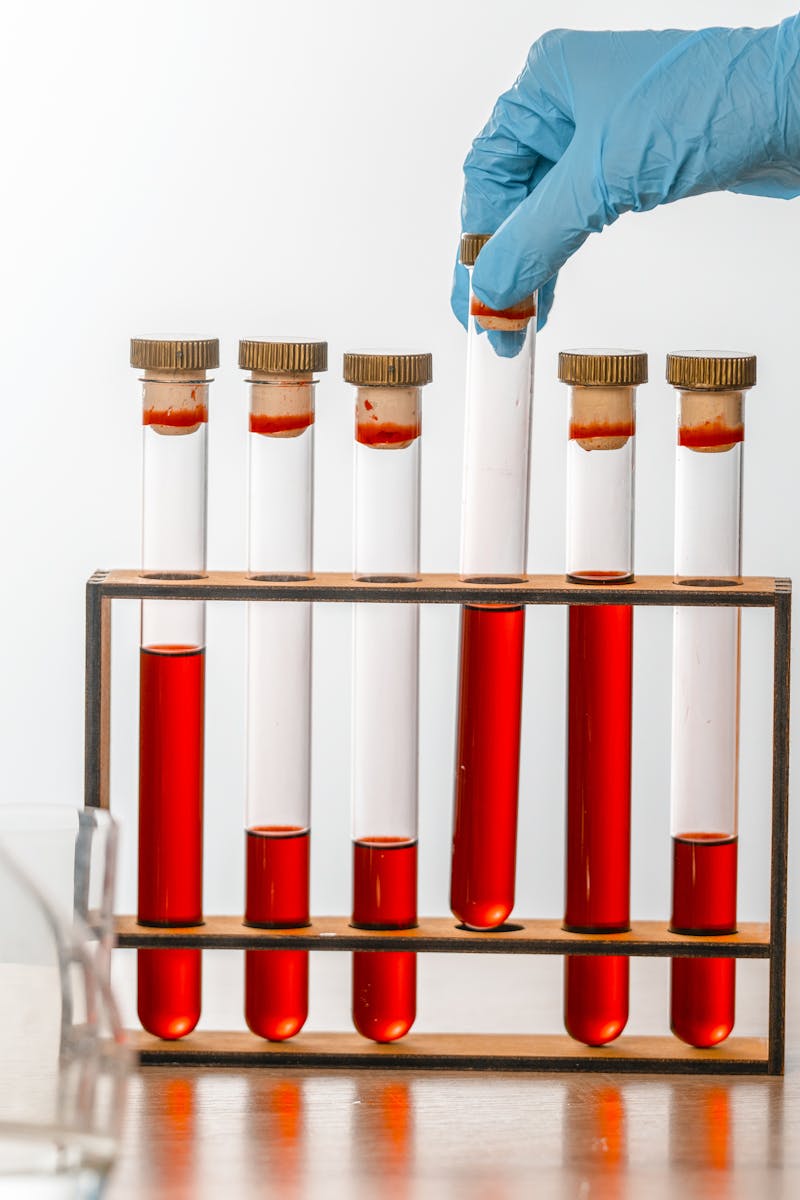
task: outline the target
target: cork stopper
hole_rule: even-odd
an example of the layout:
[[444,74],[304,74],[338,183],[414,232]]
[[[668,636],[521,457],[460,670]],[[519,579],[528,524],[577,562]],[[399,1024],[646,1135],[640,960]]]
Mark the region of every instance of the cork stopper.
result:
[[311,372],[302,372],[281,374],[268,371],[253,370],[250,379],[250,402],[249,429],[251,433],[276,438],[295,438],[301,436],[314,422],[314,381]]
[[362,387],[358,388],[356,399],[356,442],[374,449],[401,450],[410,446],[421,434],[420,388],[415,386],[401,387]]
[[569,437],[586,451],[622,449],[635,433],[635,386],[647,381],[648,359],[645,353],[623,350],[574,350],[559,353],[558,379],[572,386]]
[[621,449],[635,433],[635,393],[633,387],[588,387],[576,385],[572,387],[569,435],[582,449],[588,451]]
[[536,296],[530,296],[505,310],[494,310],[482,303],[476,296],[472,295],[470,299],[470,315],[475,318],[476,322],[481,329],[510,332],[522,332],[527,328],[528,322],[537,314]]
[[[514,305],[504,310],[495,310],[486,305],[472,294],[470,300],[470,315],[475,318],[477,325],[484,330],[515,332],[524,331],[537,310],[535,296],[531,295]],[[489,234],[462,233],[460,247],[460,259],[463,265],[470,267],[474,266],[481,249],[491,239]]]
[[744,393],[739,390],[706,390],[693,389],[680,391],[679,408],[678,445],[699,453],[723,453],[731,450],[744,439]]

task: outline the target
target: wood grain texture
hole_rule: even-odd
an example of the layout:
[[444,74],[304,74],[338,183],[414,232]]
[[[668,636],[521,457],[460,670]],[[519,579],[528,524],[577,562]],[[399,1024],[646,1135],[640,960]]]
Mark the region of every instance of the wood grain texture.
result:
[[743,923],[736,934],[713,937],[693,937],[671,933],[663,922],[635,922],[630,932],[619,934],[577,934],[564,931],[558,920],[515,920],[506,930],[478,933],[456,926],[450,918],[422,918],[415,930],[371,931],[352,928],[347,917],[317,917],[307,928],[265,930],[247,926],[236,916],[207,916],[202,926],[163,929],[139,925],[133,916],[119,916],[116,921],[118,943],[122,948],[191,947],[218,949],[287,948],[330,951],[367,950],[407,950],[442,953],[549,954],[592,954],[611,953],[635,956],[664,957],[680,954],[687,957],[711,957],[768,958],[770,953],[769,927],[760,923]]
[[135,570],[115,570],[95,575],[103,595],[112,598],[186,598],[235,601],[276,599],[339,602],[396,602],[454,604],[461,603],[568,604],[604,604],[775,607],[776,581],[768,577],[744,577],[739,585],[705,586],[676,585],[671,576],[643,576],[633,582],[608,586],[568,583],[562,575],[533,575],[518,583],[498,582],[464,582],[455,574],[426,574],[413,581],[375,582],[356,580],[346,573],[319,573],[307,580],[253,580],[245,572],[211,571],[201,578],[154,577]]
[[287,1042],[269,1043],[245,1031],[198,1031],[176,1042],[163,1042],[148,1034],[132,1031],[129,1036],[142,1064],[206,1064],[248,1066],[310,1066],[348,1068],[378,1066],[387,1069],[471,1069],[658,1072],[765,1074],[768,1063],[766,1039],[733,1037],[714,1050],[694,1050],[672,1037],[622,1037],[612,1045],[594,1048],[581,1045],[565,1035],[481,1034],[411,1034],[397,1043],[379,1046],[352,1033],[303,1033]]

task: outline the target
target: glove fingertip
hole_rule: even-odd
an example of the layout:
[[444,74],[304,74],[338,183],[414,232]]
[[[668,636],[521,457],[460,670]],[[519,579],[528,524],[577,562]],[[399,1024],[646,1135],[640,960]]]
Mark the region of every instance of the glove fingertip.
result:
[[538,294],[537,332],[545,328],[553,305],[557,276],[554,276],[543,285]]
[[450,301],[452,311],[456,318],[466,331],[468,316],[468,294],[469,288],[467,271],[457,258],[453,276]]

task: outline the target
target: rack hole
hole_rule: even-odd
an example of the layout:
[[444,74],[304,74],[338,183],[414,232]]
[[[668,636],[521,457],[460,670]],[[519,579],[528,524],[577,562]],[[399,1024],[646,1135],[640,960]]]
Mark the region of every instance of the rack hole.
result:
[[304,574],[260,574],[248,574],[248,579],[255,582],[276,583],[297,583],[310,582],[315,576]]
[[519,923],[508,922],[490,929],[476,929],[461,923],[455,927],[464,932],[483,934],[499,934],[511,932],[521,932],[525,927]]
[[207,574],[200,572],[143,572],[140,573],[140,578],[156,581],[181,581],[202,580],[207,578]]
[[679,586],[700,587],[734,587],[741,586],[741,581],[736,579],[724,578],[682,578],[674,580]]
[[359,575],[354,577],[359,582],[381,584],[389,584],[402,583],[409,584],[419,581],[419,576],[399,575]]
[[603,586],[627,584],[635,582],[633,573],[622,573],[592,576],[567,573],[566,580],[571,583],[582,585],[593,586]]
[[518,584],[526,582],[526,577],[522,576],[518,576],[498,575],[499,576],[465,576],[462,581],[469,584],[486,585],[495,585]]

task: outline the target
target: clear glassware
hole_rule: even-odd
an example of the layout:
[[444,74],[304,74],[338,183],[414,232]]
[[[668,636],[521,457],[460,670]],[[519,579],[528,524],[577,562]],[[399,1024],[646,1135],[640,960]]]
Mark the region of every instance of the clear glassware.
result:
[[[141,605],[139,772],[139,873],[138,918],[143,924],[183,926],[202,923],[202,877],[205,613],[203,602],[149,600]],[[202,575],[206,570],[207,442],[209,385],[207,372],[219,364],[218,340],[132,340],[131,365],[143,369],[143,461],[142,566],[144,575]],[[174,1039],[189,1033],[199,1020],[201,1000],[201,951],[189,949],[138,950],[138,1014],[144,1028],[160,1038]]]
[[641,353],[616,350],[578,350],[563,352],[559,358],[559,377],[564,383],[580,377],[581,383],[571,383],[567,461],[567,577],[577,582],[620,582],[633,576],[634,478],[636,417],[636,385],[626,381],[646,382],[647,358]]
[[[419,613],[417,605],[360,603],[354,606],[353,781],[354,926],[371,928],[407,928],[416,925]],[[432,377],[430,354],[346,354],[344,362],[344,380],[356,385],[354,524],[355,577],[370,580],[415,578],[419,571],[419,525],[421,389]],[[378,1042],[394,1041],[409,1031],[416,1014],[416,962],[413,953],[354,953],[353,958],[353,1020],[359,1032]]]
[[[633,609],[626,605],[574,605],[569,607],[567,745],[567,796],[565,928],[588,933],[625,931],[630,921],[630,856]],[[623,350],[576,350],[559,354],[559,380],[570,385],[567,467],[567,578],[575,582],[617,584],[633,578],[635,387],[647,381],[647,355]],[[596,1046],[613,1040],[623,1031],[628,1019],[629,965],[627,957],[566,956],[564,979],[564,1020],[569,1034],[583,1042]]]
[[132,1064],[109,983],[109,954],[113,938],[113,899],[117,829],[109,813],[55,805],[0,805],[0,1021],[0,1196],[92,1197],[101,1195],[117,1150],[124,1110],[126,1081]]
[[[674,609],[671,771],[671,827],[673,851],[672,929],[685,933],[728,933],[736,928],[740,635],[740,610],[728,607],[683,607]],[[675,516],[675,581],[686,586],[705,581],[734,585],[741,577],[742,462],[744,438],[744,392],[756,383],[756,359],[749,355],[701,353],[667,356],[667,379],[678,389]],[[671,1026],[677,1037],[694,1046],[709,1047],[727,1038],[735,1020],[735,959],[683,959],[671,960]]]
[[[487,309],[470,290],[470,316],[467,335],[465,430],[461,539],[461,578],[499,577],[518,578],[526,573],[532,400],[537,300],[535,295],[503,313]],[[461,259],[470,274],[482,246],[490,239],[485,235],[464,234],[461,243]]]
[[[311,746],[312,606],[306,602],[248,603],[247,730],[247,787],[245,837],[246,887],[245,922],[262,927],[302,926],[309,922]],[[327,369],[327,343],[320,342],[246,340],[239,343],[239,366],[249,370],[249,504],[248,571],[255,578],[309,578],[312,568],[315,372]],[[245,954],[245,1018],[251,1031],[270,1040],[285,1040],[300,1031],[308,1014],[308,952],[286,950],[256,951]]]
[[[474,604],[462,608],[450,909],[459,921],[474,929],[492,929],[506,921],[514,903],[524,635],[524,607]],[[465,433],[461,539],[461,578],[482,580],[519,579],[526,574],[532,399],[537,300],[535,294],[506,312],[488,309],[471,291],[467,343]],[[470,272],[489,235],[463,234],[460,257]]]

